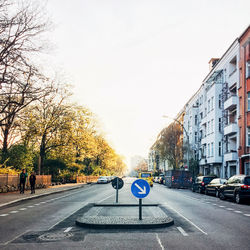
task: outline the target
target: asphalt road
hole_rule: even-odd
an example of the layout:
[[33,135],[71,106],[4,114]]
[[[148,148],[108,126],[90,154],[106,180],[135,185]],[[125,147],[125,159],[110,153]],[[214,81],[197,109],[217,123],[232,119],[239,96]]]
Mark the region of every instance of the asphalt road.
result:
[[[230,201],[222,201],[214,197],[193,193],[189,190],[169,189],[162,185],[155,184],[150,193],[143,201],[145,203],[159,203],[163,205],[162,208],[166,214],[174,219],[175,225],[166,228],[137,230],[105,230],[85,229],[75,225],[76,218],[85,213],[88,207],[88,203],[115,201],[115,191],[110,184],[103,184],[99,185],[93,185],[78,189],[33,200],[25,201],[17,205],[2,209],[0,209],[0,249],[97,249],[216,249],[250,249],[250,204],[236,204]],[[120,202],[139,202],[131,194],[130,188],[132,180],[127,180],[123,188],[120,193]]]

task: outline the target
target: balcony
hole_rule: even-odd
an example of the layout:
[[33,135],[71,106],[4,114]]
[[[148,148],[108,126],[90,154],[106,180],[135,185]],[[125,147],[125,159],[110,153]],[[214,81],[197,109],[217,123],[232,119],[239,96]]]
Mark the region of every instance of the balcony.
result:
[[238,72],[239,71],[235,70],[231,73],[230,74],[228,80],[228,86],[229,88],[234,84],[239,82],[239,77]]
[[224,135],[231,135],[238,132],[238,127],[237,123],[232,123],[228,125],[224,128]]
[[224,109],[227,110],[227,109],[232,110],[236,108],[237,104],[237,97],[236,95],[232,95],[225,101],[224,105]]
[[206,144],[206,137],[203,137],[201,140],[201,145]]
[[207,162],[206,158],[202,158],[199,162],[199,165],[203,165],[207,164]]
[[237,161],[238,157],[238,156],[237,152],[228,152],[224,154],[224,160],[227,161]]

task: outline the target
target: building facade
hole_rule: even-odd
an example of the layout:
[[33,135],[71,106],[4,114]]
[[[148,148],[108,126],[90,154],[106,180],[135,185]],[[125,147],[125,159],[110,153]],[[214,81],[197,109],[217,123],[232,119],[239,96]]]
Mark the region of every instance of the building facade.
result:
[[239,95],[240,105],[239,120],[240,141],[238,149],[238,153],[240,165],[240,174],[246,174],[250,175],[250,25],[245,31],[239,38],[240,50],[239,66],[240,72],[240,82],[238,91]]

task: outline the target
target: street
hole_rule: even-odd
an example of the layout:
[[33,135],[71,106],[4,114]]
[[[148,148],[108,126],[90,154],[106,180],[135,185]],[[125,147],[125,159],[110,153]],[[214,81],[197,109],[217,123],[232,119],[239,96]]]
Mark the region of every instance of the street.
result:
[[[87,185],[82,188],[27,201],[5,208],[0,209],[0,249],[7,249],[127,249],[246,249],[250,248],[249,230],[250,226],[250,205],[245,203],[240,205],[228,200],[222,201],[217,198],[196,193],[183,189],[171,189],[156,183],[147,197],[143,199],[143,203],[159,203],[166,214],[174,219],[174,225],[165,228],[136,230],[100,229],[92,229],[82,228],[75,225],[75,219],[86,211],[89,203],[98,202],[115,202],[115,191],[110,184],[101,184]],[[119,202],[131,202],[138,203],[138,199],[133,197],[130,190],[132,179],[126,178],[124,187],[119,192]]]

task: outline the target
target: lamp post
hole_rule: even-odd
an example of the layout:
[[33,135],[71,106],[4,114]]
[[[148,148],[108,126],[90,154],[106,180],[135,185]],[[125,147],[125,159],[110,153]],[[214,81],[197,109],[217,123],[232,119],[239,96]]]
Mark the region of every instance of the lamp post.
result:
[[[178,123],[183,129],[186,135],[188,144],[187,157],[187,164],[188,170],[190,165],[189,155],[190,149],[189,136],[185,128],[177,119],[164,115],[163,114],[163,118],[166,118],[171,119]],[[193,171],[193,178],[194,176],[194,169]]]

